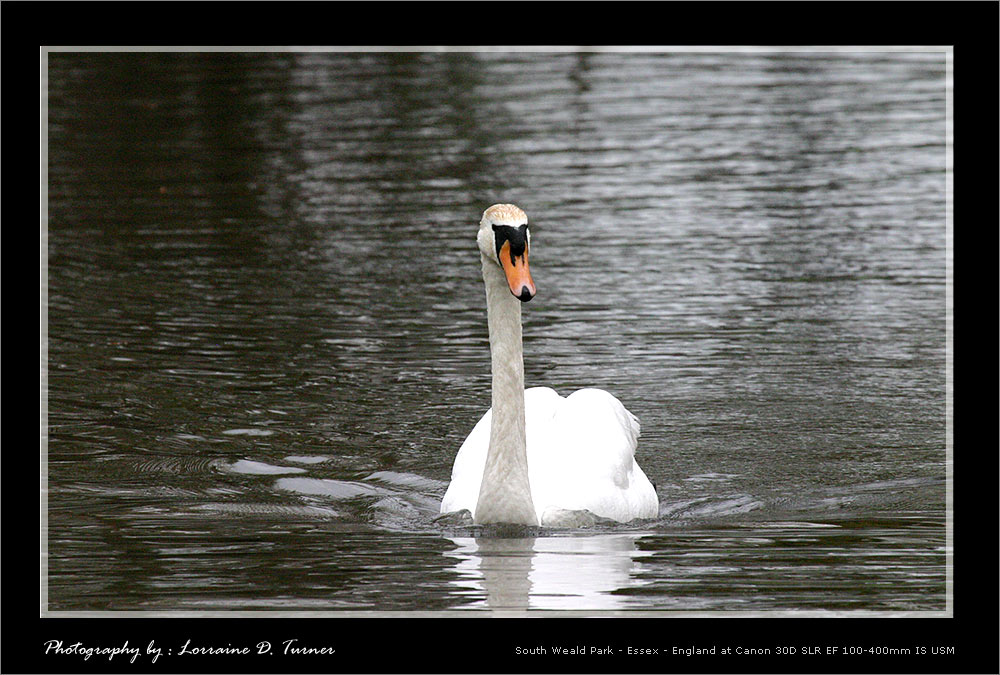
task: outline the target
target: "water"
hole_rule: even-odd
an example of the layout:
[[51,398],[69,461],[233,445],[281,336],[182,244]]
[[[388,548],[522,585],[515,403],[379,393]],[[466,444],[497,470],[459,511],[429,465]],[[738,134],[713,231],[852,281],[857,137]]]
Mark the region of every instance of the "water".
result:
[[[488,53],[50,54],[48,73],[48,609],[53,610],[271,609],[432,611],[469,609],[678,610],[946,610],[946,71],[943,53]],[[654,521],[506,539],[435,516],[458,447],[489,404],[489,362],[484,301],[475,236],[482,209],[501,200],[523,206],[532,224],[532,267],[539,294],[524,313],[526,381],[564,393],[587,385],[609,389],[642,421],[638,460],[657,487],[661,515]]]

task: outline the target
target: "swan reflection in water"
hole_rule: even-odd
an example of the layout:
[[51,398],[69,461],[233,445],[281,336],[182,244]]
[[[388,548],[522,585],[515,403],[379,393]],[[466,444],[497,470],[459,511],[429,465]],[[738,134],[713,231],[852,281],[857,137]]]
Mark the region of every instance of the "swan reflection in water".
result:
[[643,586],[648,583],[635,574],[643,567],[637,560],[653,553],[636,549],[635,543],[642,535],[633,533],[580,536],[576,535],[520,538],[493,538],[449,537],[458,547],[444,554],[457,559],[454,568],[461,578],[453,582],[459,589],[456,594],[473,600],[461,608],[505,610],[542,609],[565,610],[604,610],[627,609],[633,605],[628,594],[617,595],[615,591]]

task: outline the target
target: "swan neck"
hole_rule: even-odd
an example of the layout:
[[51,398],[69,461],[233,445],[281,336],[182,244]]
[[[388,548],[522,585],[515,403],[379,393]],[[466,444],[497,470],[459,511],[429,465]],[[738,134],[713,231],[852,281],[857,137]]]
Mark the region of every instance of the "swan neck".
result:
[[526,453],[524,386],[521,311],[521,302],[511,294],[502,270],[491,260],[483,258],[483,273],[486,289],[488,322],[492,370],[492,414],[489,448],[474,519],[478,523],[498,522],[534,525],[538,522],[531,496]]

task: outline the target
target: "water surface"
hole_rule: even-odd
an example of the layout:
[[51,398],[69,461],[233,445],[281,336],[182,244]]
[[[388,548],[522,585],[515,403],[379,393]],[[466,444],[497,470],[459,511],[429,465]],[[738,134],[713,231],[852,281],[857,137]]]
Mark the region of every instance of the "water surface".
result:
[[[343,610],[571,609],[578,610],[944,610],[946,606],[946,129],[944,53],[177,53],[48,55],[48,601],[50,610],[298,609]],[[523,206],[532,224],[532,267],[539,294],[524,311],[526,381],[562,392],[593,385],[614,392],[643,423],[637,458],[657,488],[661,515],[654,521],[504,540],[435,517],[458,446],[489,405],[489,361],[484,300],[475,236],[482,210],[501,200]]]

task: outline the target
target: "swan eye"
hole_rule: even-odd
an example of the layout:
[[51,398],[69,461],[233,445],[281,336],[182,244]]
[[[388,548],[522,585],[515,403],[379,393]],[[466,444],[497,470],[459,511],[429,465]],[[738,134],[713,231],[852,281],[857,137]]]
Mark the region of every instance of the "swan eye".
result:
[[500,253],[505,243],[510,243],[510,255],[512,260],[522,257],[525,253],[529,245],[530,239],[530,235],[528,231],[528,224],[517,227],[502,225],[492,225],[494,236],[498,262],[500,262]]

